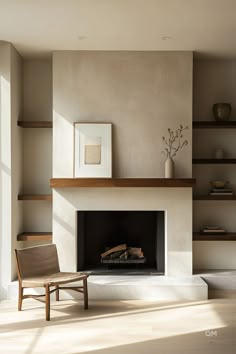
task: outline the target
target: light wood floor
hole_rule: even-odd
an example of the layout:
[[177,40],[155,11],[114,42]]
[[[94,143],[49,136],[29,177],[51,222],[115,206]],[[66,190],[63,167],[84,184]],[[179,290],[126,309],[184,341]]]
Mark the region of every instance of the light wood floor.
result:
[[4,354],[59,353],[73,354],[77,353],[100,354],[168,354],[172,353],[193,354],[231,354],[236,353],[236,299],[219,299],[197,302],[155,302],[133,301],[99,302],[90,302],[90,309],[86,311],[83,310],[82,304],[71,300],[52,302],[51,322],[44,322],[44,309],[42,304],[31,300],[25,300],[23,304],[24,311],[16,312],[16,301],[1,301],[0,306],[0,353]]

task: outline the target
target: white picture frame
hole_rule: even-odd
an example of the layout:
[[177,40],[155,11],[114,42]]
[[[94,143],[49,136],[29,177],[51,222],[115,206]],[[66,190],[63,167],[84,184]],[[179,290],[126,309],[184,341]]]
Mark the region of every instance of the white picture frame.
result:
[[75,122],[74,125],[75,138],[74,147],[74,177],[79,178],[112,178],[112,123],[87,123]]

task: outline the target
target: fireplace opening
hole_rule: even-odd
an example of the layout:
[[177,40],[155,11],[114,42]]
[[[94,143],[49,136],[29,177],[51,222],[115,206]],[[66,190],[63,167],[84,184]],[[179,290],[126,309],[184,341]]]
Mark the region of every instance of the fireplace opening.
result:
[[164,222],[164,211],[132,211],[77,211],[77,267],[78,271],[89,271],[93,274],[159,274],[163,275],[165,271],[164,266],[165,261]]

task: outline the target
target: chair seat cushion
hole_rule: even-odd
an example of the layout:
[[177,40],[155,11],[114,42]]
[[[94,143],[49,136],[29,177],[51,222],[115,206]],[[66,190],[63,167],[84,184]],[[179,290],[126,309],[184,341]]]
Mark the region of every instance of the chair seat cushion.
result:
[[88,274],[84,273],[74,272],[57,272],[59,273],[55,273],[46,275],[40,275],[32,277],[29,277],[22,279],[22,286],[25,287],[31,287],[29,288],[38,287],[43,287],[46,285],[55,285],[66,284],[68,283],[82,280],[88,277]]

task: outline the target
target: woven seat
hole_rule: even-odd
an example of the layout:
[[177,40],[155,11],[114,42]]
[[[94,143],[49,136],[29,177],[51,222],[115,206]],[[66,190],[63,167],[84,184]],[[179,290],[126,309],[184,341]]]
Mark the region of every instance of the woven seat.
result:
[[29,287],[33,288],[38,287],[43,287],[47,284],[51,285],[49,286],[54,286],[63,284],[67,284],[73,282],[83,280],[85,274],[81,273],[60,272],[57,273],[53,273],[53,274],[37,276],[33,277],[29,277],[22,280],[22,286],[25,287]]
[[[56,245],[52,244],[50,245],[33,247],[15,250],[17,262],[17,264],[19,287],[18,310],[21,311],[23,298],[34,298],[36,299],[43,295],[23,295],[24,288],[31,288],[44,287],[45,291],[46,305],[46,320],[50,320],[50,294],[56,290],[56,300],[59,301],[59,290],[68,289],[83,293],[84,297],[84,308],[88,309],[88,303],[87,280],[88,274],[77,272],[62,272],[60,271]],[[72,283],[78,281],[82,281],[84,285],[80,286],[74,285],[75,286],[60,287],[60,285]],[[54,287],[56,288],[50,291],[50,287]]]

